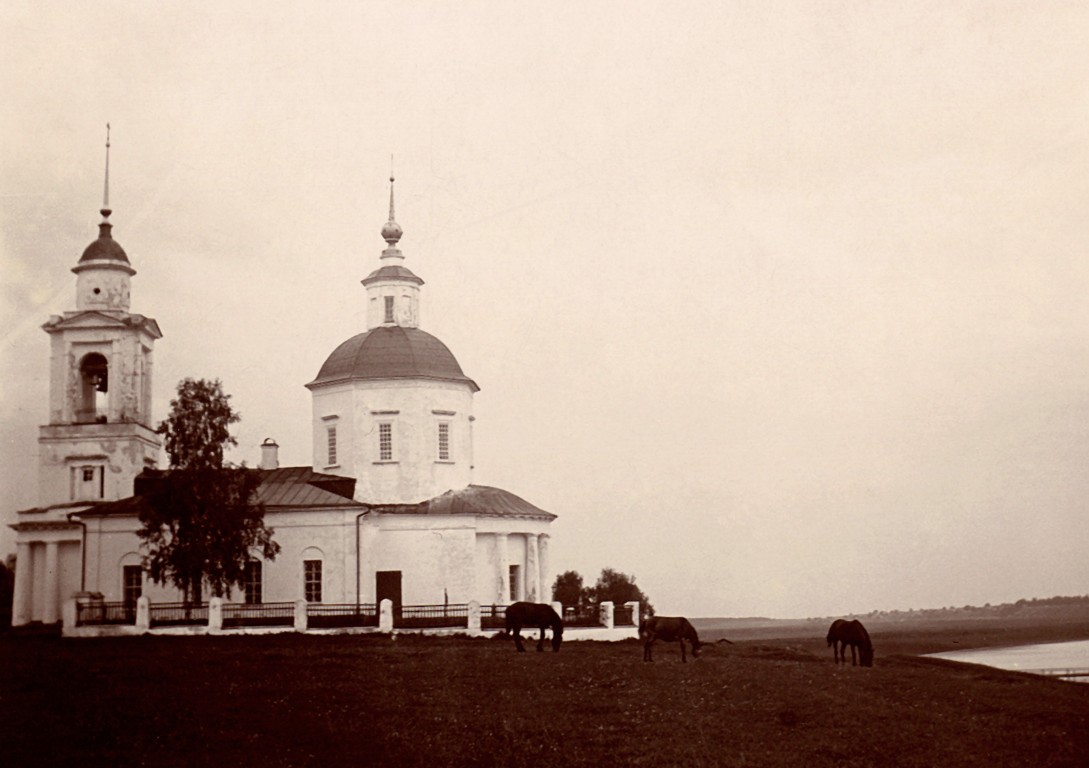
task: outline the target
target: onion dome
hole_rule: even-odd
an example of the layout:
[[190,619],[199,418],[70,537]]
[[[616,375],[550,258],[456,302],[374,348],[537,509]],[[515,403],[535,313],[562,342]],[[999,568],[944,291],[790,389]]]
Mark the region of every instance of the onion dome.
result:
[[474,392],[480,390],[475,382],[466,376],[450,350],[437,338],[417,328],[397,326],[380,326],[350,338],[337,347],[326,360],[315,379],[305,386],[312,388],[318,385],[346,381],[403,379],[449,381],[468,385]]
[[104,218],[99,225],[99,237],[85,248],[79,261],[81,264],[91,261],[113,261],[120,262],[126,265],[130,264],[128,257],[122,247],[111,237],[112,224],[108,220],[111,210],[104,207],[101,211]]
[[403,234],[401,226],[395,220],[393,183],[395,179],[391,174],[390,202],[389,219],[384,225],[381,231],[381,236],[392,249],[396,245]]

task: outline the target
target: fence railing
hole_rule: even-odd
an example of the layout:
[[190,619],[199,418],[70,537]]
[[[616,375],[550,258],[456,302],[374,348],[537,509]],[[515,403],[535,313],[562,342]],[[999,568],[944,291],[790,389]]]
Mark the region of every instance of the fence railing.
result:
[[172,626],[193,626],[206,625],[208,621],[208,604],[167,603],[150,603],[148,620],[151,627]]
[[505,614],[507,606],[492,604],[490,605],[481,605],[480,610],[481,630],[502,630],[506,628],[505,619]]
[[224,603],[222,609],[222,628],[241,627],[274,626],[290,626],[294,625],[295,606],[294,602],[275,602],[271,603],[242,604],[238,603]]
[[439,605],[405,605],[393,610],[393,624],[395,628],[423,628],[468,627],[468,604],[441,604]]
[[76,604],[76,620],[77,626],[95,625],[122,625],[135,624],[136,618],[136,604],[125,602],[110,602],[95,601]]
[[307,607],[307,619],[308,627],[317,628],[362,627],[377,627],[379,623],[379,612],[376,605],[372,603],[362,604],[329,604],[309,603]]
[[563,619],[565,626],[572,627],[594,627],[601,626],[601,621],[598,608],[594,606],[580,610],[573,606],[564,607]]
[[[393,605],[386,599],[379,606],[374,603],[354,603],[338,604],[308,603],[302,600],[253,604],[224,602],[216,597],[206,604],[152,603],[142,596],[136,603],[75,600],[66,603],[64,622],[67,626],[132,625],[138,631],[167,627],[207,627],[209,631],[255,627],[289,627],[301,632],[308,629],[375,628],[386,632],[396,629],[464,628],[471,632],[504,630],[507,605],[467,603],[416,605]],[[614,605],[606,602],[599,605],[562,608],[563,623],[570,628],[633,627],[637,624],[638,604]]]

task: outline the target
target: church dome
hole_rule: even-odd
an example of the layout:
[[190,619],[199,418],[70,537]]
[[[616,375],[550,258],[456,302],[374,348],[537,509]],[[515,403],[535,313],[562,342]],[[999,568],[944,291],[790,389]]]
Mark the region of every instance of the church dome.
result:
[[[105,220],[99,224],[100,233],[98,238],[86,247],[79,261],[81,263],[92,261],[116,261],[127,265],[130,263],[124,250],[111,236],[112,224]],[[102,212],[104,216],[108,216],[108,212],[105,208]]]
[[480,390],[475,382],[466,376],[450,350],[437,338],[417,328],[397,326],[380,326],[355,336],[342,343],[327,358],[314,381],[306,386],[353,380],[423,379],[458,382],[468,384],[474,392]]

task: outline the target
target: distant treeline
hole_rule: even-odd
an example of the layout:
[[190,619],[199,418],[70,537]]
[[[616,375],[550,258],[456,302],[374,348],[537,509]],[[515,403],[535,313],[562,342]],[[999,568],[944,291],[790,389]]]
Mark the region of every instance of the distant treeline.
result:
[[[990,615],[1007,616],[1044,609],[1073,609],[1076,613],[1089,612],[1089,594],[1072,596],[1055,596],[1047,598],[1020,599],[1014,603],[1006,603],[995,605],[988,603],[982,606],[965,605],[960,607],[950,606],[939,608],[896,610],[875,610],[865,614],[850,614],[859,618],[884,619],[896,620],[898,618],[952,618],[956,616],[983,616]],[[828,617],[813,617],[811,621],[825,621]]]

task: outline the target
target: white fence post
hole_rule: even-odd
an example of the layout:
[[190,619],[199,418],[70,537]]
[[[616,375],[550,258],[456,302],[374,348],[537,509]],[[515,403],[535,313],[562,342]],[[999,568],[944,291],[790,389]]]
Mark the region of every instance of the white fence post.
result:
[[631,609],[632,622],[637,629],[640,625],[640,601],[631,601],[624,604]]
[[295,600],[294,611],[294,629],[298,632],[306,632],[308,628],[308,603],[305,599]]
[[150,627],[150,599],[146,596],[142,596],[137,599],[136,610],[135,628],[137,632],[144,633],[149,631]]
[[223,622],[223,599],[220,597],[213,597],[209,600],[208,617],[208,632],[218,632],[222,630]]
[[76,628],[77,624],[77,602],[74,597],[64,601],[62,608],[62,635],[70,632]]
[[479,601],[473,600],[468,603],[468,622],[467,627],[469,635],[475,635],[481,633],[481,607]]
[[599,619],[602,626],[609,629],[614,628],[614,604],[610,601],[603,601],[599,606]]
[[380,601],[379,630],[382,632],[393,632],[393,604],[391,600],[387,598]]

